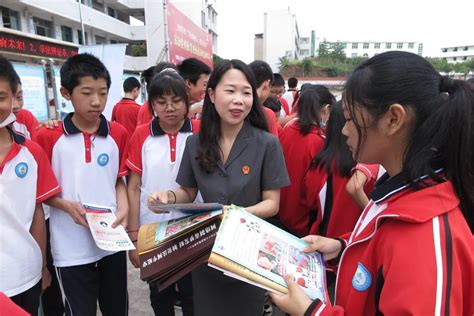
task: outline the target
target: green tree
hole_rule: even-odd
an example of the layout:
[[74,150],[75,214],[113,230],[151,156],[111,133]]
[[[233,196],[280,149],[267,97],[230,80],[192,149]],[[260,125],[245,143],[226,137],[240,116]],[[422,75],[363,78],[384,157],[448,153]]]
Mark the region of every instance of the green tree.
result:
[[222,62],[223,58],[222,58],[216,54],[213,54],[213,63],[214,69],[218,67],[221,62]]
[[278,58],[278,66],[280,71],[281,71],[288,68],[290,65],[290,61],[287,56],[283,56],[283,57]]
[[335,43],[334,42],[334,47],[330,53],[329,54],[332,58],[338,61],[344,61],[346,58],[345,50],[344,48],[344,44],[339,42]]
[[313,63],[311,59],[312,58],[304,58],[302,62],[303,74],[305,76],[309,75],[313,68]]
[[326,40],[322,40],[324,41],[320,42],[318,50],[318,56],[320,57],[324,57],[329,56],[329,44]]
[[467,62],[460,62],[462,63],[458,63],[454,64],[453,68],[456,73],[460,73],[464,75],[464,79],[466,79],[467,75],[470,71],[471,69]]

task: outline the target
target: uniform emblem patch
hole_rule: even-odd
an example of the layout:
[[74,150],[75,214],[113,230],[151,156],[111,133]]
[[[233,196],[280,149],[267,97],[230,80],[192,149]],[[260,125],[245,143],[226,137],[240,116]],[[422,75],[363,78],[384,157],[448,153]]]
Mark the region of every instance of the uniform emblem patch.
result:
[[107,165],[109,161],[109,156],[105,153],[103,153],[99,155],[97,159],[97,163],[101,166],[103,167]]
[[15,170],[16,175],[20,178],[24,178],[27,175],[28,171],[28,166],[25,162],[21,162],[16,165]]
[[246,165],[242,167],[242,172],[244,175],[248,175],[250,172],[250,167]]
[[363,291],[367,290],[370,286],[372,282],[372,278],[370,273],[359,261],[357,269],[352,279],[352,286],[358,291]]

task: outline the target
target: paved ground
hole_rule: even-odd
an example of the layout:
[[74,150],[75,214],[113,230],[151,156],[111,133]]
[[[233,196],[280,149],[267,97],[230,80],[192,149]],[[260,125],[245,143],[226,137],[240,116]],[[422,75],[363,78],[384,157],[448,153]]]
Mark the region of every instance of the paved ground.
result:
[[[129,303],[129,316],[153,316],[154,314],[152,309],[150,305],[149,294],[149,289],[147,283],[142,281],[139,276],[139,270],[134,268],[129,262],[128,267],[128,281]],[[175,309],[175,316],[182,316],[181,310]]]

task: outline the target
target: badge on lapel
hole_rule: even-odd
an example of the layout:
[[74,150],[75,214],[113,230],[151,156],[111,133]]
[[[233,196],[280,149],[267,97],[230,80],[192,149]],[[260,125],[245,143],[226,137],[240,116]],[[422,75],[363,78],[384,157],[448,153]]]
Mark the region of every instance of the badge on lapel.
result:
[[244,175],[248,175],[250,172],[250,167],[247,165],[246,165],[242,167],[242,172]]

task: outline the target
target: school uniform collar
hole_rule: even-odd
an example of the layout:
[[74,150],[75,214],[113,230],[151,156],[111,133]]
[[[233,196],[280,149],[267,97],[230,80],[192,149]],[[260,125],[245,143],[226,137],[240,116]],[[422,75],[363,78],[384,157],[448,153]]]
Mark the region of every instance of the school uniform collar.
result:
[[[72,118],[75,112],[71,112],[64,118],[62,126],[63,126],[64,133],[67,135],[71,135],[81,133],[83,132],[73,123]],[[101,114],[99,119],[100,119],[99,127],[97,133],[97,135],[105,137],[108,136],[108,135],[110,131],[110,127],[108,122],[104,115]]]
[[7,127],[7,129],[11,135],[13,139],[14,143],[15,143],[19,145],[23,144],[26,140],[26,137],[16,132],[11,128],[9,127]]
[[[151,122],[150,127],[152,136],[160,136],[168,134],[160,127],[159,120],[156,116]],[[184,123],[178,132],[179,133],[188,133],[192,132],[192,124],[190,119],[186,117]]]
[[[376,203],[379,203],[384,201],[395,195],[396,195],[412,187],[414,183],[428,178],[428,174],[419,178],[414,181],[407,180],[405,176],[401,173],[394,176],[390,177],[388,173],[384,173],[376,183],[373,191],[369,195],[372,200]],[[434,172],[438,174],[441,173],[445,170],[441,168]],[[429,187],[430,183],[431,182],[427,182]],[[434,182],[431,184],[435,184]]]

